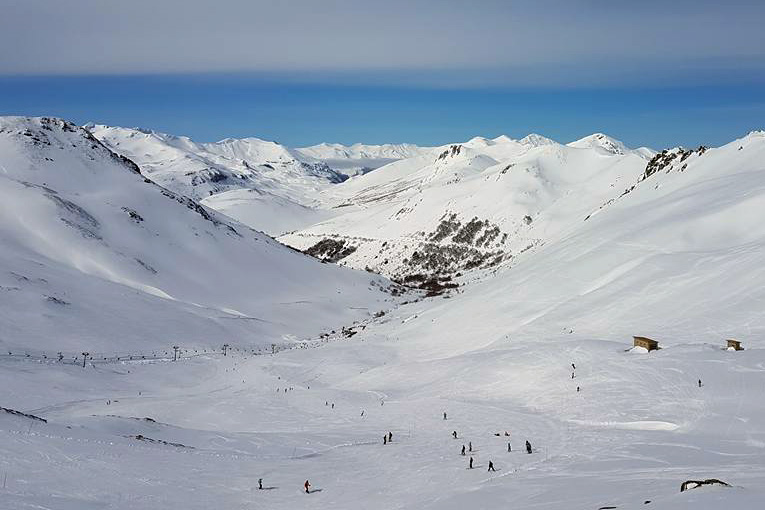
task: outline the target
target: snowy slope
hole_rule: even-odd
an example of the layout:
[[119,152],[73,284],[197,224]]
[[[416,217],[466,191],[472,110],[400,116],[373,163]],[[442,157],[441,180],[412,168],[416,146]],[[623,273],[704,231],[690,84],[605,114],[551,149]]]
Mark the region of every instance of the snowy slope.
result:
[[145,174],[161,185],[176,192],[190,197],[260,230],[275,235],[318,221],[327,215],[317,210],[318,196],[327,187],[344,180],[346,176],[329,168],[326,163],[303,155],[279,144],[254,138],[240,139],[227,139],[214,143],[197,143],[187,138],[144,130],[96,125],[88,125],[88,129],[110,149],[135,161]]
[[324,206],[333,193],[332,186],[352,176],[365,173],[394,161],[434,151],[409,144],[355,145],[324,144],[294,150],[277,143],[254,138],[226,139],[212,143],[197,143],[186,137],[170,135],[149,130],[89,124],[85,127],[110,149],[135,161],[145,174],[163,186],[194,199],[254,228],[276,235],[302,228],[334,216],[336,212]]
[[[756,132],[717,149],[667,150],[648,161],[635,154],[607,154],[588,148],[477,139],[440,155],[403,160],[337,187],[337,201],[369,224],[362,211],[387,213],[389,204],[423,194],[409,221],[431,222],[438,196],[470,212],[510,216],[541,211],[512,238],[544,235],[543,241],[452,296],[416,300],[356,324],[353,336],[338,331],[272,356],[206,355],[169,362],[126,362],[77,366],[42,359],[0,356],[1,406],[48,419],[47,423],[0,410],[0,473],[7,475],[0,497],[2,508],[115,508],[434,509],[493,508],[546,509],[757,509],[765,505],[765,412],[761,403],[765,378],[765,223],[765,132]],[[16,121],[11,136],[2,132],[2,183],[22,172],[28,180],[39,178],[98,220],[98,228],[37,188],[5,183],[0,219],[21,208],[34,212],[3,222],[2,240],[13,239],[14,254],[3,248],[2,268],[23,265],[48,281],[2,283],[3,314],[16,288],[86,279],[95,282],[81,294],[98,299],[105,316],[83,315],[82,334],[108,328],[116,313],[102,287],[115,284],[102,275],[86,277],[56,250],[52,255],[19,234],[46,204],[53,220],[42,224],[89,261],[97,251],[71,223],[115,242],[107,227],[125,214],[107,209],[127,204],[184,250],[163,244],[142,254],[165,252],[184,265],[172,274],[183,283],[174,294],[188,296],[191,275],[245,306],[230,271],[255,286],[244,266],[264,280],[261,258],[242,264],[236,242],[271,247],[267,240],[245,241],[191,212],[97,146],[84,159],[58,147],[39,148]],[[340,307],[316,300],[306,304],[301,317],[279,327],[300,332],[319,307],[326,322],[352,318]],[[33,324],[50,320],[51,311],[30,301],[36,316],[6,315],[2,323],[33,339]],[[153,324],[187,335],[205,321],[176,316],[169,306]],[[209,243],[222,244],[212,279],[184,254],[192,244],[209,259]],[[108,330],[112,343],[135,343],[133,328],[147,335],[139,321]],[[651,354],[630,349],[632,335],[648,335],[664,348]],[[732,485],[679,491],[683,480],[718,478]],[[326,273],[349,275],[330,265],[311,264],[317,282],[327,284]],[[729,336],[744,341],[745,351],[733,352],[721,348]],[[185,222],[198,229],[202,241],[184,242]],[[79,144],[80,136],[62,129],[49,137]],[[137,309],[129,292],[113,298],[129,310]],[[77,190],[61,169],[78,169]],[[279,261],[305,260],[290,252],[278,250]],[[472,445],[473,470],[459,449]],[[134,228],[127,213],[120,239]],[[382,434],[392,432],[394,442],[383,446]],[[534,446],[531,456],[522,450],[527,439]],[[124,251],[142,238],[130,235]],[[311,495],[302,490],[305,479],[313,485]]]
[[190,346],[217,346],[224,343],[259,346],[291,341],[368,314],[385,304],[384,279],[325,265],[288,249],[262,234],[211,211],[144,178],[135,164],[111,152],[83,129],[58,119],[5,117],[0,120],[0,342],[1,348],[16,349],[110,352],[164,348],[178,341]]
[[227,139],[214,143],[197,143],[187,138],[144,130],[96,125],[87,125],[87,129],[112,150],[134,160],[153,180],[174,191],[196,199],[200,199],[229,189],[258,188],[281,195],[291,193],[300,198],[300,194],[291,189],[312,188],[327,182],[340,182],[345,178],[334,172],[324,164],[318,161],[300,157],[296,152],[277,143],[254,138],[240,139]]
[[343,213],[306,229],[283,236],[279,239],[300,249],[308,249],[321,240],[330,239],[356,249],[339,262],[358,268],[367,268],[398,278],[420,274],[452,274],[478,268],[489,269],[511,260],[531,249],[554,240],[564,232],[579,225],[587,214],[637,180],[648,162],[644,156],[628,150],[611,152],[592,146],[565,146],[534,133],[518,141],[504,136],[493,139],[477,137],[465,143],[447,146],[440,152],[399,161],[336,187],[337,205]]

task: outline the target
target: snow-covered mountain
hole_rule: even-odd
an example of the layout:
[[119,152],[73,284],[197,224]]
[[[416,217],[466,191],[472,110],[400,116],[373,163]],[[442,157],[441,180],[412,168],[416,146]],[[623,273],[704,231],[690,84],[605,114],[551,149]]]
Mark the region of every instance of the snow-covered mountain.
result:
[[637,149],[630,149],[622,142],[602,133],[596,133],[566,144],[570,147],[579,148],[591,148],[608,155],[622,155],[632,152],[645,157],[651,157],[656,153],[651,148],[641,147]]
[[[149,180],[133,162],[110,151],[86,130],[59,119],[6,117],[0,119],[0,240],[0,344],[4,348],[53,348],[66,351],[89,349],[93,351],[165,348],[175,342],[209,346],[228,342],[255,345],[279,344],[320,332],[323,328],[345,324],[352,317],[360,317],[383,306],[388,297],[381,289],[387,285],[384,279],[327,265],[282,246],[265,235],[233,221]],[[190,142],[178,139],[173,142],[184,151]]]
[[330,168],[326,163],[303,155],[279,144],[254,138],[240,139],[227,139],[214,143],[197,143],[187,138],[145,130],[95,125],[87,125],[87,129],[110,149],[136,162],[145,174],[160,185],[201,202],[232,217],[240,218],[254,228],[276,235],[320,220],[326,215],[317,210],[317,197],[327,186],[346,180],[346,176]]
[[[531,134],[518,141],[505,136],[490,139],[477,137],[465,143],[447,146],[434,153],[417,156],[381,167],[373,173],[344,183],[333,188],[336,198],[335,209],[344,212],[303,230],[282,236],[280,240],[295,247],[320,255],[327,249],[342,245],[345,256],[333,260],[357,268],[367,268],[400,279],[436,275],[448,277],[474,269],[491,269],[514,260],[529,250],[550,242],[579,225],[587,215],[634,183],[645,170],[648,154],[630,151],[620,142],[602,135],[594,135],[585,142],[563,145],[541,135]],[[606,145],[620,150],[605,150]]]
[[134,160],[148,176],[160,184],[172,190],[198,200],[214,194],[233,189],[264,189],[271,193],[292,194],[302,199],[302,188],[313,188],[327,182],[334,183],[343,181],[345,177],[339,174],[320,161],[302,156],[295,151],[276,143],[255,138],[237,139],[225,139],[215,143],[197,143],[186,137],[158,133],[154,131],[97,125],[87,125],[87,129],[97,138],[114,151]]
[[[765,364],[765,222],[765,132],[755,132],[719,148],[673,149],[651,154],[562,145],[542,137],[475,139],[397,161],[318,194],[319,208],[336,216],[285,238],[325,258],[407,277],[426,272],[472,283],[442,297],[410,296],[398,302],[380,289],[400,290],[379,276],[317,262],[149,180],[134,163],[110,151],[86,131],[56,119],[3,118],[0,122],[0,461],[1,508],[170,508],[379,509],[544,508],[697,510],[762,508],[765,497],[765,413],[761,402]],[[57,361],[56,352],[110,354],[167,348],[184,347],[180,361],[92,360],[84,366]],[[254,357],[242,347],[290,344],[294,349]],[[658,352],[632,347],[632,335],[647,335],[661,343]],[[187,352],[225,342],[235,347],[228,355]],[[684,481],[710,479],[726,482],[679,492]],[[727,337],[743,341],[745,351],[725,349]]]
[[344,181],[350,176],[362,174],[391,162],[429,151],[410,144],[366,145],[358,144],[348,147],[336,144],[324,144],[301,149],[291,149],[280,144],[255,138],[227,139],[212,143],[196,143],[187,137],[171,135],[143,129],[90,124],[85,127],[111,150],[135,161],[146,175],[163,186],[200,202],[272,235],[298,229],[332,216],[334,212],[323,209],[324,193],[333,185]]
[[350,176],[365,174],[375,169],[397,160],[409,158],[431,152],[435,148],[418,146],[411,144],[395,144],[369,145],[358,143],[348,146],[332,143],[324,143],[295,150],[299,153],[308,157],[323,161],[336,170]]

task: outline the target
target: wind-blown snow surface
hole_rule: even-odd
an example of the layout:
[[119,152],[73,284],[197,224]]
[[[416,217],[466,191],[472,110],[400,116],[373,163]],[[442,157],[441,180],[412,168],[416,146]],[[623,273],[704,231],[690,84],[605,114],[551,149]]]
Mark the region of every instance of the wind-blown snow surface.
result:
[[[356,326],[356,335],[333,334],[297,349],[266,356],[201,356],[170,362],[99,364],[82,367],[26,358],[0,359],[1,405],[49,419],[48,424],[0,411],[0,475],[8,473],[1,501],[7,508],[116,508],[435,509],[490,508],[587,509],[755,509],[765,505],[765,343],[765,275],[762,263],[765,246],[765,133],[755,133],[718,149],[666,152],[612,182],[635,155],[608,156],[584,180],[602,173],[607,183],[588,194],[586,205],[570,199],[557,215],[573,218],[542,243],[455,295],[411,302]],[[658,339],[664,349],[649,353],[628,351],[633,333]],[[683,480],[718,478],[732,485],[678,492]],[[538,147],[540,160],[591,153],[589,149]],[[743,340],[746,351],[733,352],[721,349],[729,336]],[[472,443],[476,468],[471,471],[459,448]],[[307,478],[316,492],[305,494],[301,487]],[[383,446],[382,435],[390,430],[394,442]],[[534,446],[533,455],[522,452],[526,439]],[[570,182],[556,172],[550,182]],[[497,146],[478,139],[469,145]],[[498,471],[486,472],[489,459]],[[256,489],[260,477],[266,490]]]
[[0,349],[51,349],[72,352],[126,352],[167,347],[177,342],[193,346],[218,346],[226,342],[263,346],[317,334],[327,326],[344,324],[352,317],[363,317],[385,305],[384,279],[326,265],[282,246],[266,236],[219,215],[142,177],[133,163],[116,156],[83,129],[57,119],[0,118]]

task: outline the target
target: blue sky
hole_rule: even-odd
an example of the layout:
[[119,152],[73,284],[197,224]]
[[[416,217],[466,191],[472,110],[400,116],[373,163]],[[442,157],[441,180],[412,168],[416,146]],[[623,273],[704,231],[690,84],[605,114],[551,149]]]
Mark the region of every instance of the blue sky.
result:
[[212,74],[203,76],[167,75],[136,76],[0,77],[0,110],[5,114],[61,116],[79,123],[94,122],[133,127],[146,127],[164,132],[187,135],[199,141],[212,141],[227,137],[257,136],[297,147],[327,141],[354,143],[410,142],[428,145],[465,140],[477,135],[493,137],[503,133],[516,138],[534,131],[564,142],[601,130],[633,146],[720,145],[755,128],[765,128],[765,100],[760,85],[678,87],[658,89],[602,88],[461,88],[453,89],[417,87],[279,83],[254,77]]
[[310,1],[221,0],[194,3],[194,10],[181,0],[119,2],[95,0],[0,0],[0,114],[61,116],[74,121],[144,127],[207,141],[230,137],[255,136],[297,146],[328,141],[346,143],[410,142],[426,145],[465,140],[475,135],[520,137],[532,131],[565,142],[600,130],[633,146],[718,145],[765,126],[765,2],[748,0],[713,1],[523,0],[462,2],[457,0],[338,0]]

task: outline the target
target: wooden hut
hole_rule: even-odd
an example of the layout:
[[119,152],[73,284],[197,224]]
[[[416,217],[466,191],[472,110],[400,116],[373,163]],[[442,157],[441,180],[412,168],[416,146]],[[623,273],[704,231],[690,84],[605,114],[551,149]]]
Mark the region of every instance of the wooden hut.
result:
[[650,351],[659,349],[659,345],[658,342],[649,338],[640,336],[633,336],[633,345],[636,347],[642,347]]
[[733,339],[728,339],[727,342],[727,347],[728,349],[732,348],[734,350],[738,351],[743,350],[743,348],[740,341]]

